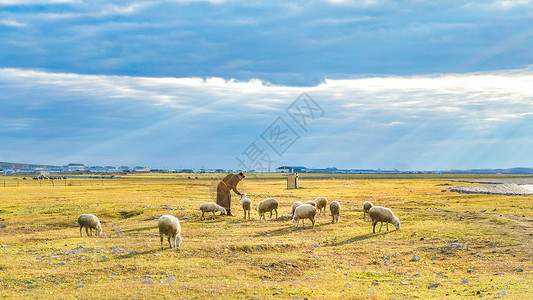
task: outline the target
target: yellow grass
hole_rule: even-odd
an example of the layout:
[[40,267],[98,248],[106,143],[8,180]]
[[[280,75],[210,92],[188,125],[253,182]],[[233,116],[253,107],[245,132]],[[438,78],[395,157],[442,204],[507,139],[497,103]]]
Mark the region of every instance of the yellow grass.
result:
[[[287,190],[284,174],[271,174],[256,178],[249,176],[238,186],[240,190],[247,193],[255,205],[261,200],[272,197],[280,201],[279,220],[259,221],[256,211],[252,212],[253,221],[243,220],[237,197],[233,196],[232,208],[237,217],[219,217],[200,221],[197,208],[204,202],[213,202],[217,176],[213,174],[124,175],[119,179],[93,179],[85,178],[49,181],[23,180],[19,177],[0,177],[0,226],[0,271],[0,295],[9,298],[147,298],[245,299],[362,298],[387,299],[479,297],[478,292],[489,298],[500,297],[505,289],[510,295],[505,298],[532,299],[533,242],[533,197],[516,196],[463,195],[440,190],[464,183],[451,182],[452,176],[424,175],[300,175],[301,190]],[[293,229],[287,214],[293,202],[311,200],[321,196],[342,202],[339,224],[331,224],[330,214],[318,217],[315,232],[308,227]],[[362,219],[361,205],[366,200],[392,209],[402,222],[402,228],[396,232],[391,224],[388,232],[372,234],[372,226]],[[173,214],[181,220],[183,242],[180,251],[168,248],[168,242],[161,251],[156,219],[163,214]],[[80,237],[75,218],[82,213],[94,213],[102,221],[103,235],[98,237]],[[446,247],[453,243],[467,246],[466,250]],[[415,254],[422,259],[418,262],[409,261]],[[440,282],[434,290],[427,287]]]

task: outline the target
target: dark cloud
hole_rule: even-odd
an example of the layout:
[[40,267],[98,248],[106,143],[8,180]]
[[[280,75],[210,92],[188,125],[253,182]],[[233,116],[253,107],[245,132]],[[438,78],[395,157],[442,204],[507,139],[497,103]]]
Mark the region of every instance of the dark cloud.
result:
[[477,1],[466,3],[462,1],[397,3],[386,1],[344,1],[280,2],[230,1],[226,2],[178,1],[141,2],[78,2],[44,5],[8,5],[0,12],[1,28],[0,42],[8,47],[0,48],[0,67],[26,68],[85,74],[105,74],[159,77],[217,77],[242,80],[259,79],[283,85],[314,85],[326,79],[375,74],[408,75],[442,73],[456,73],[525,67],[533,61],[531,50],[533,41],[529,23],[532,6],[529,2]]

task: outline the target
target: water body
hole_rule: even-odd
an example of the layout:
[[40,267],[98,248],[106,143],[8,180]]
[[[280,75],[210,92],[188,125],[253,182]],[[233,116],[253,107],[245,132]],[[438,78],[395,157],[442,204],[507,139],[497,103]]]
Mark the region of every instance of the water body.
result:
[[533,191],[533,185],[520,185],[520,187],[524,188],[530,191]]

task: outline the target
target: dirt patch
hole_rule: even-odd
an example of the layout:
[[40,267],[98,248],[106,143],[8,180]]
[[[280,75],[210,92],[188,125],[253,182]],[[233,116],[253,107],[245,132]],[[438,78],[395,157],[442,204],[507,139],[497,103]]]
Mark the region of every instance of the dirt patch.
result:
[[[459,219],[466,220],[473,223],[481,224],[487,227],[498,227],[505,226],[514,237],[517,242],[517,246],[513,247],[515,252],[523,252],[525,257],[533,257],[533,223],[529,217],[522,217],[513,215],[496,213],[489,213],[453,212],[440,209],[436,209],[433,213],[438,214],[446,213]],[[495,223],[494,219],[499,220],[499,222]]]

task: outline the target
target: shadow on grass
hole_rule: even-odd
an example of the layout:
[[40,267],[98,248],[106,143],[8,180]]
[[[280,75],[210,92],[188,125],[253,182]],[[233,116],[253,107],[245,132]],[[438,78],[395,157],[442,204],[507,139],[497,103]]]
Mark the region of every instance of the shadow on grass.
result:
[[196,221],[199,223],[204,223],[208,224],[213,223],[220,223],[228,220],[223,217],[225,216],[217,216],[213,218],[210,217],[208,218],[203,219],[205,220],[200,220],[200,218],[199,217]]
[[295,230],[292,230],[292,227],[286,227],[284,228],[277,229],[275,230],[269,231],[266,233],[260,233],[255,235],[254,237],[264,237],[267,235],[265,234],[270,234],[274,236],[282,236],[288,234],[289,234]]
[[153,229],[158,227],[156,226],[146,226],[144,227],[136,228],[124,230],[122,232],[126,233],[129,232],[137,232],[149,230],[155,230]]
[[[312,227],[309,221],[309,225],[305,225],[305,227],[300,226],[295,228],[292,224],[292,223],[286,227],[270,231],[266,233],[256,234],[255,237],[263,237],[267,235],[265,234],[271,234],[274,236],[280,236],[288,234],[295,232],[306,231],[313,231]],[[315,224],[315,231],[321,227],[326,226],[331,224],[329,223],[325,223],[327,224]]]
[[350,238],[344,241],[336,242],[331,244],[325,245],[326,247],[343,245],[361,241],[377,237],[381,235],[385,235],[389,233],[386,232],[382,232],[384,233],[370,233],[357,236]]
[[138,256],[151,255],[153,255],[159,252],[172,251],[179,253],[182,251],[180,248],[170,248],[166,242],[165,240],[166,246],[164,243],[164,249],[162,249],[161,250],[159,242],[155,249],[143,251],[141,252],[133,252],[122,254],[116,257],[119,259],[126,259]]

